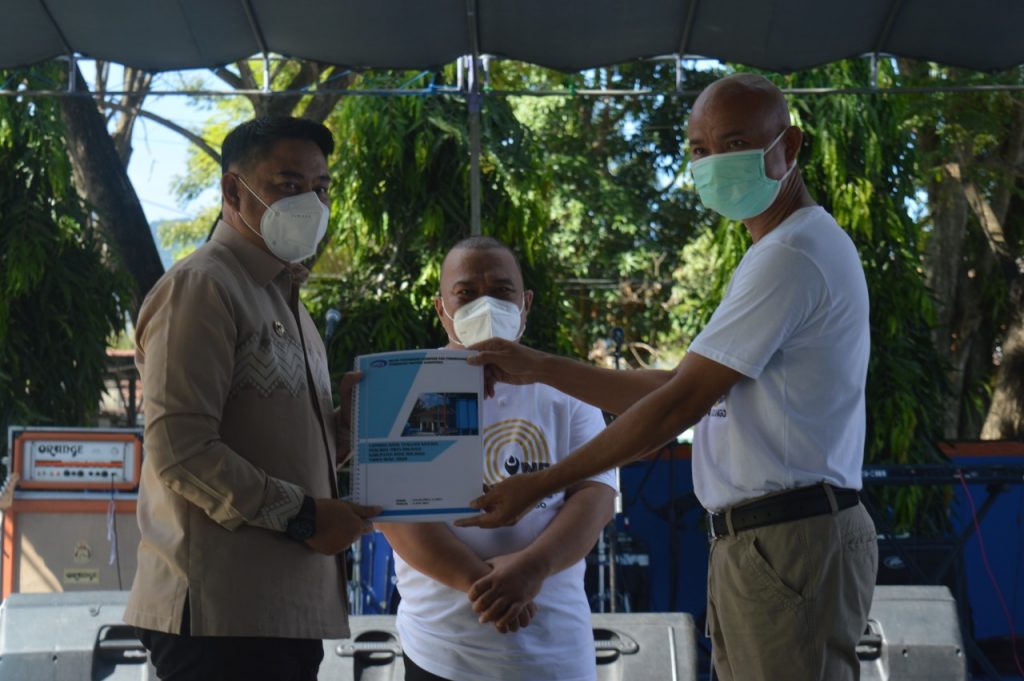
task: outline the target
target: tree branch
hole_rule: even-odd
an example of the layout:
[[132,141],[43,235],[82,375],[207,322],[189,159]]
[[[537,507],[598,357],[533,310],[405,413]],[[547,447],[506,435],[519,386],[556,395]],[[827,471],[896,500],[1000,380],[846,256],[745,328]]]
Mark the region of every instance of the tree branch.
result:
[[[332,65],[309,61],[301,62],[299,70],[285,86],[285,90],[300,90],[317,83],[317,90],[328,90],[345,91],[352,83],[356,75],[348,74],[332,79],[338,68]],[[292,115],[302,99],[310,95],[296,93],[295,95],[271,98],[258,94],[248,96],[254,107],[255,116],[270,115]],[[247,62],[241,61],[236,64],[241,75],[237,75],[226,68],[211,69],[212,73],[234,89],[257,89],[254,73]],[[322,123],[327,117],[340,99],[340,95],[319,95],[314,97],[303,113],[302,117],[311,120]],[[272,69],[272,82],[279,76],[286,62],[281,60]]]
[[643,368],[652,368],[651,362],[643,360],[637,351],[637,347],[646,351],[655,359],[660,355],[658,350],[649,344],[637,341],[627,344],[627,347],[639,365]]
[[270,77],[271,83],[275,82],[287,63],[287,60],[282,59],[277,61],[274,65],[271,70]]
[[944,167],[947,173],[953,178],[961,182],[964,194],[970,207],[978,219],[991,251],[1002,261],[1013,259],[1007,242],[1004,228],[992,207],[982,194],[974,182],[964,179],[960,163],[947,163]]
[[[992,194],[991,203],[996,214],[1004,222],[1007,218],[1011,198],[1015,192],[1015,171],[1018,172],[1024,162],[1024,108],[1019,107],[1012,110],[1011,120],[1005,129],[1006,135],[998,154],[999,162],[998,172],[1003,176],[1003,181],[999,182]],[[1015,244],[1011,244],[1011,251],[1016,249],[1012,248]]]
[[236,63],[237,68],[238,67],[244,89],[256,89],[258,88],[253,71],[246,60],[243,60]]
[[119,103],[121,107],[122,114],[111,136],[123,165],[127,167],[133,150],[132,145],[132,134],[135,121],[152,84],[153,74],[147,71],[125,67],[123,77],[124,91],[130,93],[122,97]]
[[[197,146],[219,165],[221,162],[221,155],[208,143],[203,138],[189,130],[165,118],[145,110],[140,109],[137,113],[138,116],[151,120],[181,135]],[[116,103],[108,102],[104,104],[110,108],[119,109],[124,109],[129,108]]]
[[320,71],[319,65],[313,62],[305,61],[300,63],[300,68],[292,78],[285,89],[290,90],[294,90],[304,88],[316,81],[319,75]]
[[[303,113],[302,117],[322,124],[341,98],[341,95],[328,95],[322,94],[313,98]],[[356,74],[350,73],[335,78],[334,74],[338,67],[334,67],[327,73],[324,81],[316,88],[321,91],[330,90],[343,91],[349,88],[356,78]]]
[[[285,87],[287,91],[300,90],[317,81],[320,69],[318,65],[312,62],[305,61],[300,63],[300,68]],[[286,96],[280,96],[274,99],[267,105],[266,110],[269,115],[284,116],[293,115],[294,111],[305,95],[301,94]]]
[[95,87],[95,91],[97,94],[97,99],[100,100],[104,99],[106,95],[106,87],[109,68],[109,62],[102,60],[96,60],[95,65],[96,72]]
[[[243,88],[254,90],[258,88],[255,76],[247,60],[243,60],[235,63],[241,76]],[[258,94],[247,96],[253,107],[254,111],[254,116],[258,118],[264,116],[269,115],[270,102],[271,98]]]
[[217,77],[230,86],[235,89],[245,89],[245,84],[243,79],[225,67],[221,67],[211,70]]
[[[164,271],[149,225],[135,190],[119,157],[100,110],[91,97],[60,97],[58,101],[62,121],[65,127],[68,152],[73,167],[75,187],[93,209],[121,266],[130,274],[135,284],[135,300],[125,301],[130,307],[132,318],[137,322],[138,305]],[[76,65],[74,74],[79,91],[88,92],[81,74]]]

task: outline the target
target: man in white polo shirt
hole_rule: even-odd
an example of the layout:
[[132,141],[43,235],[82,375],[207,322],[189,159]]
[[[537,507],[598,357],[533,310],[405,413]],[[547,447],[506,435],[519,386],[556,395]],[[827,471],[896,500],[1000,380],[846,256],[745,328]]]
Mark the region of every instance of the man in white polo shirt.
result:
[[845,681],[860,677],[855,647],[865,626],[873,591],[877,557],[875,526],[859,501],[865,430],[864,390],[870,346],[867,287],[855,245],[829,214],[810,198],[796,164],[803,133],[791,124],[783,94],[761,75],[739,74],[714,82],[696,100],[688,127],[694,181],[704,205],[745,225],[754,241],[733,276],[724,299],[674,371],[612,372],[494,340],[475,346],[492,379],[515,383],[541,382],[620,415],[603,433],[552,468],[504,481],[473,503],[489,513],[459,523],[491,527],[514,521],[536,499],[650,450],[697,421],[693,460],[695,492],[706,509],[712,539],[709,568],[708,623],[717,675],[725,681]]
[[[614,472],[602,472],[537,499],[531,509],[512,527],[489,530],[455,527],[449,523],[377,524],[394,548],[400,601],[397,623],[405,657],[406,681],[596,681],[596,659],[589,604],[584,589],[584,560],[612,516],[616,493]],[[482,407],[484,483],[488,485],[556,463],[604,429],[601,411],[544,384],[518,386],[501,385]],[[518,262],[509,247],[490,237],[470,237],[454,246],[444,260],[435,308],[450,341],[447,347],[457,349],[492,336],[516,342],[523,332],[534,294],[525,288]]]

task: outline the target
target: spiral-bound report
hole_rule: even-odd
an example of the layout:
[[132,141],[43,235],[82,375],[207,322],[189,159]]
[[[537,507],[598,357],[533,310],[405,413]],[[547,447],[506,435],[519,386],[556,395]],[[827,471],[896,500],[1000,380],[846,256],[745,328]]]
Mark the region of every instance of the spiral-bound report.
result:
[[383,511],[375,520],[391,522],[430,522],[445,521],[476,514],[467,502],[483,493],[482,438],[480,421],[483,392],[483,369],[466,364],[470,352],[449,350],[413,350],[357,356],[354,369],[364,374],[354,391],[352,423],[353,427],[352,500],[361,504],[382,506]]

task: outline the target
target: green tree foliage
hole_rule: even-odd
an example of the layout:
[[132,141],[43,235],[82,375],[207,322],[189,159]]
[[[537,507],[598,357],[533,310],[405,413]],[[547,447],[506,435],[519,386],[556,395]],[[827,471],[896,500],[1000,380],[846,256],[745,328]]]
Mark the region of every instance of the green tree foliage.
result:
[[[674,95],[675,69],[672,63],[649,62],[567,76],[532,67],[503,64],[492,72],[491,89],[608,87],[652,89],[666,95],[631,98],[487,96],[483,111],[483,232],[506,240],[522,253],[527,282],[538,294],[526,340],[536,346],[582,356],[619,325],[638,351],[625,357],[629,363],[674,362],[711,315],[750,240],[746,230],[703,209],[689,183],[684,127],[693,100]],[[305,295],[315,318],[322,319],[328,306],[340,309],[344,319],[329,347],[335,374],[347,368],[357,353],[444,343],[432,308],[441,256],[452,243],[467,235],[469,158],[466,102],[459,96],[344,97],[325,121],[337,136],[338,150],[330,161],[334,185],[330,232]],[[937,460],[936,442],[941,436],[945,365],[930,336],[936,320],[924,266],[927,223],[915,220],[929,166],[921,160],[920,114],[912,99],[881,94],[791,97],[792,114],[807,136],[799,163],[811,192],[851,234],[864,262],[872,304],[872,352],[868,388],[868,461],[905,463]],[[943,495],[911,489],[881,498],[901,527],[939,531],[943,523]],[[869,84],[869,64],[852,60],[776,79],[783,87],[862,86]],[[449,72],[361,74],[351,81],[354,89],[450,83]],[[181,187],[191,197],[212,181],[213,169],[196,167]],[[723,73],[719,71],[687,70],[686,88],[698,89]],[[899,75],[891,63],[882,63],[882,84],[892,84]],[[206,214],[190,232],[195,236],[209,229]],[[237,107],[215,123],[249,115]]]
[[[972,92],[940,93],[908,98],[909,121],[920,166],[920,184],[928,192],[923,218],[928,236],[924,264],[937,304],[937,323],[933,334],[936,346],[949,363],[948,376],[952,389],[945,408],[945,435],[950,438],[1017,439],[1024,435],[1024,319],[1024,180],[1020,161],[1024,156],[1024,96],[1018,91],[981,90]],[[1024,84],[1024,68],[1018,67],[999,74],[983,74],[901,60],[899,82],[909,86],[939,83],[951,85],[1003,84],[1015,87]]]
[[[0,433],[10,424],[55,425],[88,425],[97,410],[103,386],[106,341],[124,327],[125,316],[120,301],[131,299],[128,277],[109,269],[100,239],[87,222],[85,212],[71,186],[71,168],[65,148],[59,114],[54,101],[41,99],[25,101],[0,97],[0,235]],[[54,78],[54,72],[44,69],[13,74],[0,71],[0,82],[15,80],[39,87],[37,79]]]
[[[338,147],[330,160],[333,203],[328,235],[314,264],[314,275],[303,294],[313,316],[322,321],[328,306],[342,310],[344,320],[331,344],[331,362],[335,375],[350,366],[357,353],[420,346],[435,346],[446,342],[433,310],[441,259],[448,248],[469,234],[469,149],[466,103],[461,97],[441,96],[349,97],[340,100],[324,123],[334,132]],[[537,294],[526,339],[538,347],[567,350],[558,335],[561,301],[555,290],[553,261],[548,241],[548,207],[551,188],[533,133],[519,122],[504,99],[487,99],[482,110],[482,165],[483,232],[509,242],[520,254],[527,285]],[[216,204],[201,209],[194,220],[170,222],[161,227],[161,239],[183,256],[204,239],[219,209]],[[212,103],[213,114],[199,134],[216,148],[231,127],[254,115],[250,100],[234,99]],[[418,87],[453,79],[453,67],[442,73],[384,72],[350,77],[354,89]],[[195,200],[207,188],[216,186],[219,170],[202,151],[195,150],[175,190],[183,201]],[[292,115],[302,115],[312,104],[311,98],[297,101]],[[285,66],[278,77],[287,80],[295,66]]]
[[[672,96],[596,99],[583,97],[521,98],[486,97],[483,114],[484,232],[507,239],[523,254],[528,283],[539,294],[526,339],[535,345],[586,356],[595,340],[607,338],[612,327],[623,326],[641,361],[654,359],[648,350],[677,359],[679,346],[671,278],[680,267],[681,248],[707,217],[685,186],[681,152],[688,101]],[[309,301],[318,313],[333,297],[360,338],[374,337],[385,348],[401,343],[402,333],[431,320],[430,306],[437,275],[420,267],[435,268],[445,248],[467,234],[469,158],[466,103],[461,97],[344,97],[326,121],[340,143],[333,167],[335,200],[330,236],[315,268],[341,284],[314,283]],[[534,67],[505,64],[495,71],[491,89],[562,87],[646,87],[670,91],[676,77],[673,63],[641,63],[569,77]],[[352,89],[438,86],[454,76],[450,68],[447,73],[360,75],[352,81]],[[194,220],[169,223],[161,228],[162,239],[184,253],[205,236],[217,209],[210,206]],[[197,150],[178,186],[179,196],[188,201],[216,182],[216,168]],[[245,100],[214,104],[215,115],[201,135],[209,141],[218,140],[231,126],[253,114]],[[392,310],[378,329],[375,316],[352,315],[366,300],[375,302],[366,309]],[[696,88],[716,77],[711,71],[688,71],[689,85]],[[394,291],[378,294],[375,281],[393,282]],[[430,323],[429,342],[441,342],[440,327]],[[352,352],[341,350],[337,361],[344,364]],[[385,303],[388,294],[406,302]]]
[[[683,265],[682,248],[710,220],[688,185],[684,155],[685,125],[692,100],[673,96],[676,74],[674,61],[636,63],[569,76],[533,68],[503,68],[499,73],[495,88],[568,88],[647,89],[667,95],[640,97],[523,97],[512,100],[518,117],[533,131],[552,183],[550,243],[555,252],[566,305],[561,328],[576,354],[586,356],[595,343],[609,338],[612,327],[623,327],[630,352],[624,356],[628,364],[671,363],[680,357],[681,333],[674,310],[673,277]],[[686,70],[687,87],[700,88],[715,79],[717,72]]]
[[295,115],[322,122],[334,107],[340,94],[322,95],[316,98],[299,94],[305,88],[316,86],[318,90],[342,92],[356,76],[335,66],[285,59],[277,59],[270,73],[273,90],[297,93],[284,96],[273,96],[251,93],[262,89],[264,79],[262,66],[258,60],[240,61],[228,67],[220,67],[210,70],[213,76],[234,88],[248,90],[247,94],[231,98],[213,98],[197,94],[208,87],[204,78],[196,76],[181,80],[179,88],[198,92],[189,103],[197,109],[210,112],[210,116],[201,129],[187,131],[193,141],[201,139],[201,145],[190,145],[187,166],[175,179],[173,190],[183,204],[193,203],[212,189],[215,198],[197,210],[194,218],[164,222],[159,229],[160,240],[165,248],[172,248],[176,259],[187,255],[206,239],[220,212],[219,197],[217,188],[221,172],[219,151],[222,140],[236,125],[255,116],[276,115]]
[[[336,135],[338,149],[332,162],[333,202],[329,242],[314,271],[331,273],[326,279],[315,278],[306,301],[320,320],[329,305],[341,310],[344,320],[331,345],[332,364],[337,372],[351,365],[353,357],[360,352],[441,345],[446,341],[433,309],[443,254],[457,241],[469,235],[469,147],[466,106],[461,98],[448,96],[352,97],[344,98],[326,122]],[[482,232],[511,244],[520,255],[527,287],[534,289],[536,297],[525,338],[535,346],[558,350],[557,330],[560,307],[548,245],[548,196],[551,190],[532,133],[518,121],[505,99],[487,99],[482,109]],[[362,75],[361,87],[395,87],[409,82],[408,74]],[[444,74],[422,74],[422,78],[441,78]]]

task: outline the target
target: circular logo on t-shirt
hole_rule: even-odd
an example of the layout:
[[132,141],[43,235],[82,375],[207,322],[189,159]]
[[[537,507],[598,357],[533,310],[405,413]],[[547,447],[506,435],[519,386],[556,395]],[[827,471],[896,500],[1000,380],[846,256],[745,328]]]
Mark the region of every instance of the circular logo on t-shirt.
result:
[[540,428],[531,422],[524,419],[507,419],[493,424],[485,428],[483,440],[484,454],[484,484],[493,485],[512,475],[536,471],[551,465],[551,457],[546,437]]

